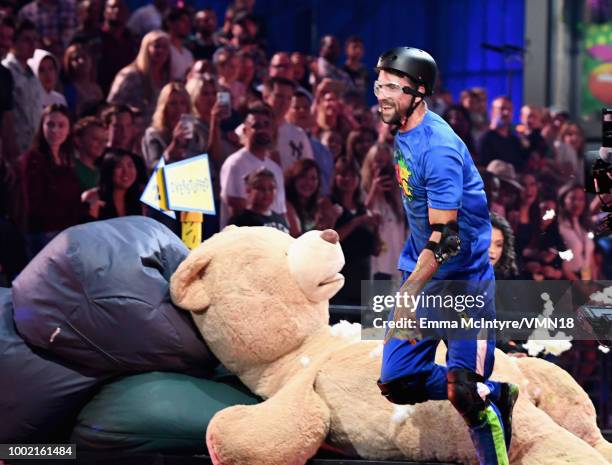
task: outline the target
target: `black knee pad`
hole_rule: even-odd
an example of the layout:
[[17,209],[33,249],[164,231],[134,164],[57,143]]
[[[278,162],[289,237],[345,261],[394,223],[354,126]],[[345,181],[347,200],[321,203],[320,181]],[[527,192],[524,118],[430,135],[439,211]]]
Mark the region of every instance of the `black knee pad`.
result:
[[418,373],[393,380],[387,383],[381,383],[379,379],[377,383],[382,395],[392,403],[400,405],[411,405],[424,402],[428,400],[425,388],[426,383],[429,373]]
[[447,389],[448,399],[464,419],[469,426],[475,425],[481,423],[481,414],[485,409],[488,403],[478,394],[477,385],[478,382],[483,382],[484,378],[469,370],[465,369],[453,369],[448,371],[447,376]]

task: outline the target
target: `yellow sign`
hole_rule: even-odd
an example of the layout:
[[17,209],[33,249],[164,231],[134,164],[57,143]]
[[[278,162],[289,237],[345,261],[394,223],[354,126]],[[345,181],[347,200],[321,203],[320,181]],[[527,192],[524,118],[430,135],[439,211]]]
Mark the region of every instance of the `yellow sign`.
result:
[[166,165],[163,169],[163,184],[165,187],[165,197],[167,201],[167,208],[171,210],[199,212],[212,215],[216,215],[213,194],[213,190],[208,155],[204,154],[199,156]]
[[171,218],[176,219],[176,214],[172,211],[165,211],[162,204],[163,204],[162,197],[160,194],[160,190],[158,186],[158,179],[162,172],[165,163],[162,157],[157,164],[139,200],[150,207],[162,212]]

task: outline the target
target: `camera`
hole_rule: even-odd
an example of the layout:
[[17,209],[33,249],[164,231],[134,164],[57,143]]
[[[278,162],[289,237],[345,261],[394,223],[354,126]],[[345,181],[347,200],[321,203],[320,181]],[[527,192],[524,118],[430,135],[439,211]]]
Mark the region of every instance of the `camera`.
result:
[[594,194],[608,194],[612,193],[612,109],[602,109],[602,145],[599,151],[590,151],[586,154],[585,161],[585,187],[587,192]]
[[577,319],[584,330],[595,337],[600,344],[606,347],[609,347],[612,336],[612,308],[602,306],[584,305],[577,310]]
[[[602,146],[606,148],[612,148],[612,109],[602,109]],[[609,151],[612,152],[612,150]],[[607,161],[610,162],[610,160]]]
[[[585,190],[590,193],[600,195],[612,194],[612,109],[603,108],[602,111],[602,145],[599,151],[588,151],[585,157]],[[612,203],[607,203],[602,197],[602,211],[609,213],[602,223],[599,228],[603,232],[612,231]]]

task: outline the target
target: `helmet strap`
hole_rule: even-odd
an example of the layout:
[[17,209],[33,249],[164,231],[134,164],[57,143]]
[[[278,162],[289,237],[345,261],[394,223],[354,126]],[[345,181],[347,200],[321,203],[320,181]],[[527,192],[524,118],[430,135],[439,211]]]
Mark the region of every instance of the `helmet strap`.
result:
[[405,125],[416,109],[423,101],[422,97],[419,101],[415,101],[417,100],[416,96],[412,95],[411,94],[412,99],[410,104],[404,115],[401,116],[400,127]]
[[[410,95],[412,99],[408,108],[404,114],[400,114],[398,119],[389,123],[391,133],[394,137],[401,127],[405,125],[416,109],[424,100],[425,94],[422,93],[407,86],[402,88],[402,91],[406,94]],[[419,99],[417,102],[417,97]]]

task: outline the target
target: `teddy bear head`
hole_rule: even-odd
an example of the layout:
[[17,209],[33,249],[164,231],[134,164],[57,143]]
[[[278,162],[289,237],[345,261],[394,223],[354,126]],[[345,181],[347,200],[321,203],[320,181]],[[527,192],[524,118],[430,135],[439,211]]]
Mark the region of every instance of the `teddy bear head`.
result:
[[344,278],[339,272],[345,264],[337,233],[333,230],[311,231],[296,239],[276,229],[265,227],[240,227],[230,226],[203,243],[182,262],[172,277],[170,287],[172,299],[176,305],[190,311],[204,339],[209,347],[226,367],[237,374],[255,365],[270,363],[299,347],[307,337],[329,324],[328,301],[344,285]]

